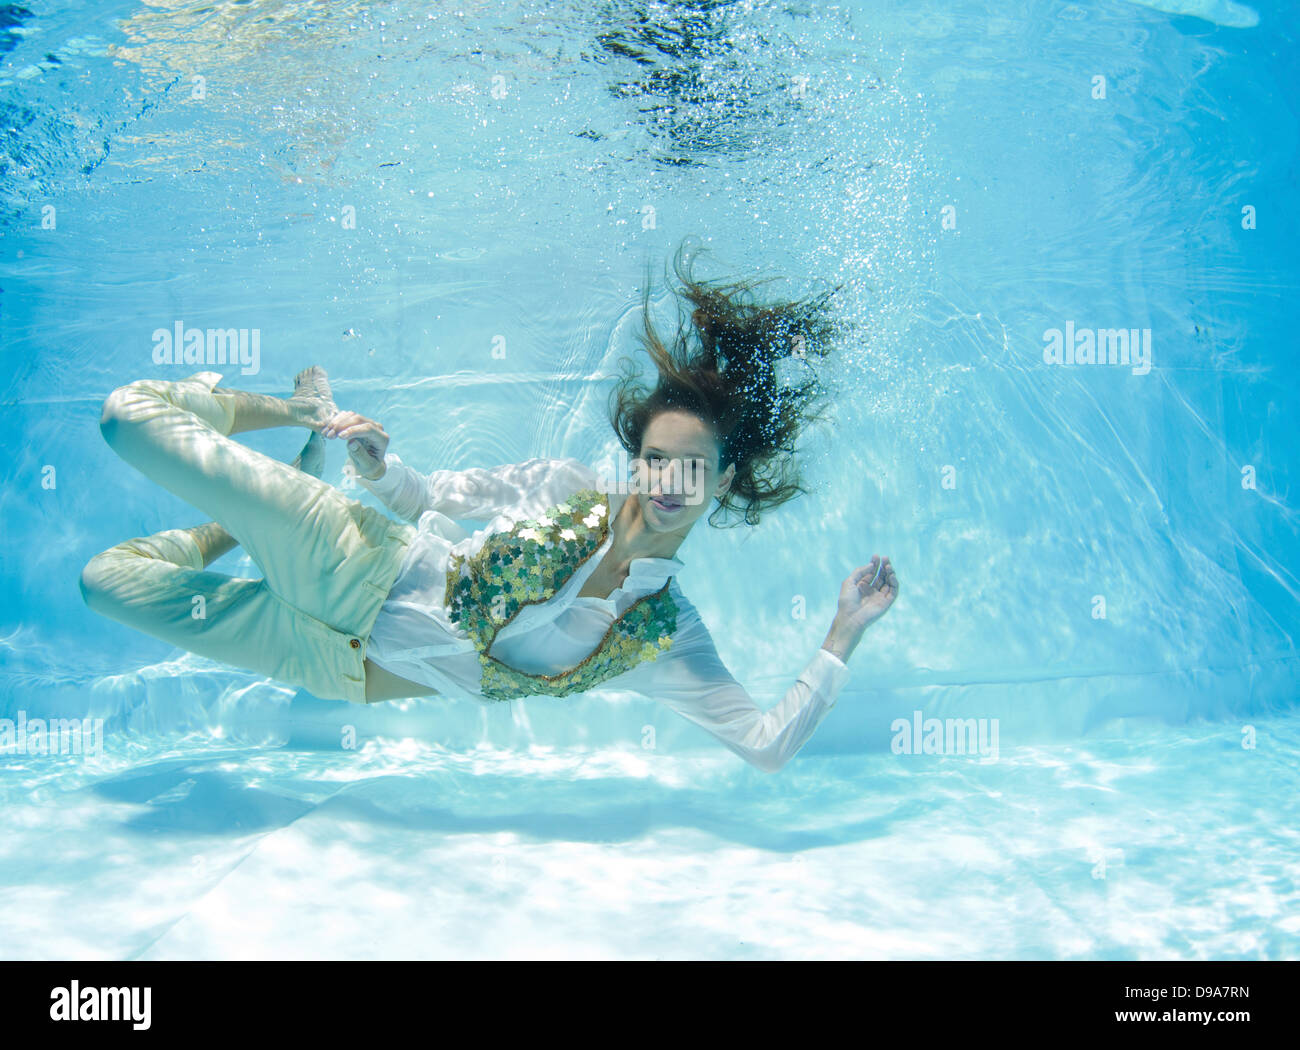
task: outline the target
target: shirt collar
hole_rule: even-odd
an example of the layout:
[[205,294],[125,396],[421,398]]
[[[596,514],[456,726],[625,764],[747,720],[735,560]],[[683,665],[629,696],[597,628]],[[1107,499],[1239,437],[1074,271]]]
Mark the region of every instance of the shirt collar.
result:
[[642,580],[663,580],[674,575],[684,566],[679,559],[675,558],[641,558],[633,559],[629,562],[628,575],[629,580],[634,578]]

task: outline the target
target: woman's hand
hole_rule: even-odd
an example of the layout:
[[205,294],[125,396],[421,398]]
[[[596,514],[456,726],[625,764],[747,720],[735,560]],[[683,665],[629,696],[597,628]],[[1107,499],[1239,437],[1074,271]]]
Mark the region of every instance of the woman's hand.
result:
[[389,441],[389,436],[378,423],[354,412],[341,411],[331,418],[320,433],[327,438],[341,438],[347,440],[350,460],[359,475],[369,480],[379,480],[386,471],[385,456]]
[[866,627],[884,615],[897,597],[899,588],[897,577],[888,557],[873,556],[871,562],[854,570],[842,584],[835,620],[823,646],[844,661],[856,646]]

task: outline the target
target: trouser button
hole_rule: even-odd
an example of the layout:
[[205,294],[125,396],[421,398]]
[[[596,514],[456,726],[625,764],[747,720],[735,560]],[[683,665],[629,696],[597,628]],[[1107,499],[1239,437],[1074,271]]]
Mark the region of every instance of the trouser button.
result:
[[356,649],[360,648],[361,642],[356,638],[352,638],[349,643],[352,649]]

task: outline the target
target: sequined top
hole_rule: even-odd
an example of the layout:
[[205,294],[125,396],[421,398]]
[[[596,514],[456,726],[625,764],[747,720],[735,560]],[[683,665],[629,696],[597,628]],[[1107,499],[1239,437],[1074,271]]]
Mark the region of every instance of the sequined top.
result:
[[608,499],[595,489],[583,489],[533,519],[520,521],[508,532],[491,535],[476,555],[453,554],[448,568],[444,603],[452,623],[465,630],[477,647],[483,668],[482,694],[496,701],[534,695],[564,696],[586,691],[671,647],[677,624],[677,608],[667,582],[658,590],[637,600],[613,622],[594,649],[575,667],[554,675],[523,673],[489,654],[498,632],[510,623],[524,606],[545,603],[603,544],[611,528]]
[[[626,671],[613,670],[591,690],[656,701],[697,725],[749,763],[767,772],[781,768],[804,744],[829,711],[849,675],[844,663],[822,648],[815,649],[803,670],[773,706],[763,711],[722,662],[706,626],[677,583],[683,564],[678,558],[636,558],[629,563],[626,580],[604,599],[579,593],[612,545],[614,525],[627,498],[578,459],[536,459],[493,467],[418,473],[390,452],[384,477],[361,483],[394,515],[418,526],[404,563],[367,639],[366,658],[392,673],[452,696],[503,707],[484,693],[484,665],[479,644],[465,627],[452,621],[448,598],[448,570],[481,553],[493,537],[525,526],[586,489],[603,493],[608,513],[598,518],[588,542],[603,541],[571,570],[564,580],[570,559],[551,577],[550,598],[531,605],[521,600],[512,618],[498,625],[490,653],[501,665],[528,676],[562,676],[599,648],[611,627],[639,601],[660,593],[673,599],[677,621],[668,646],[651,659],[648,652]],[[788,647],[756,644],[733,626],[731,643],[750,653],[749,673],[773,677],[790,665]],[[749,609],[736,611],[743,632],[762,631],[765,638],[790,629],[788,618]],[[633,719],[624,736],[636,739],[646,721],[646,712],[620,706],[612,717]],[[636,630],[637,638],[658,640],[664,627]],[[584,705],[589,701],[573,692],[565,705]],[[590,711],[609,725],[610,708]],[[471,533],[461,523],[486,523]],[[520,688],[523,680],[511,676],[510,688]],[[773,608],[784,608],[786,600],[773,600]]]

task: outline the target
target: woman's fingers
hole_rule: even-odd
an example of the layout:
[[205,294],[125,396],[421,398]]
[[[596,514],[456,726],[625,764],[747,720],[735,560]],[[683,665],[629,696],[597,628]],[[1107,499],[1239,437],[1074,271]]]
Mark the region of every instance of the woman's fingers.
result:
[[867,589],[869,593],[873,591],[879,592],[891,587],[896,587],[897,583],[893,568],[887,556],[877,562],[877,558],[873,557],[871,565],[875,566],[875,573],[867,583]]
[[897,576],[893,568],[889,563],[888,559],[885,559],[884,568],[882,575],[886,586],[890,592],[891,600],[896,597],[899,589]]
[[861,597],[868,597],[876,593],[888,592],[891,598],[897,593],[898,583],[896,575],[889,558],[873,555],[870,562],[853,570],[847,582],[852,585]]
[[343,427],[337,431],[337,437],[345,439],[374,433],[379,434],[384,433],[378,425],[367,420],[358,423]]
[[341,411],[331,418],[321,432],[325,437],[339,437],[345,428],[354,428],[361,425],[365,425],[378,428],[378,424],[357,413],[349,411]]
[[321,431],[322,436],[329,438],[337,437],[337,431],[340,426],[346,425],[354,414],[340,411],[332,417]]
[[878,558],[874,555],[870,562],[866,565],[860,566],[851,572],[850,581],[856,584],[861,582],[865,575],[868,579],[876,571]]

